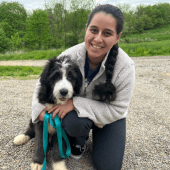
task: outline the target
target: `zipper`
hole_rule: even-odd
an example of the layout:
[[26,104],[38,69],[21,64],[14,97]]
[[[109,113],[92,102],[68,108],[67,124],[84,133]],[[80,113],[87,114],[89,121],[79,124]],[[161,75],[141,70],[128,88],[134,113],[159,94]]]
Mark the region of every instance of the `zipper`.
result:
[[86,88],[87,88],[89,83],[87,78],[86,77],[84,84],[84,97],[86,97]]

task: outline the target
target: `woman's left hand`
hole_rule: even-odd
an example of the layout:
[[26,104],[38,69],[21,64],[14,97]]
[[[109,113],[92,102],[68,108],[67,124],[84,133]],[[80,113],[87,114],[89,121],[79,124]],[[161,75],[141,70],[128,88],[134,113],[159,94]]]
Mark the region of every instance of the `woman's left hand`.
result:
[[53,117],[53,120],[58,113],[58,117],[62,119],[64,118],[67,113],[75,109],[74,105],[73,104],[73,99],[69,99],[66,103],[62,105],[60,104],[59,104],[48,110],[48,113],[54,112],[53,113],[52,119]]

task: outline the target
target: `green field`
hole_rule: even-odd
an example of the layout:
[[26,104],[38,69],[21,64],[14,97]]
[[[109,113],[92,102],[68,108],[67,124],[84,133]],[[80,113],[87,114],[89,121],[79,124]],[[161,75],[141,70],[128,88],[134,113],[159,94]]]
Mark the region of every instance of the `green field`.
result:
[[[145,32],[141,34],[130,34],[120,40],[119,45],[125,52],[127,52],[130,57],[147,56],[153,56],[166,55],[170,55],[170,24],[165,26],[161,28],[157,28],[152,30],[143,31]],[[29,59],[35,60],[39,60],[46,59],[50,58],[54,56],[58,56],[61,52],[66,50],[66,48],[60,49],[62,48],[58,49],[46,50],[39,50],[28,52],[22,52],[22,50],[14,53],[9,53],[3,54],[5,55],[0,54],[0,61],[15,60],[31,60]]]
[[43,69],[43,67],[26,66],[0,66],[0,79],[10,79],[10,77],[12,77],[16,79],[23,79],[38,78],[41,73]]
[[152,30],[143,31],[145,32],[141,34],[130,34],[120,40],[119,46],[126,52],[127,52],[130,57],[147,56],[149,56],[170,55],[170,25],[167,25],[161,28],[157,28]]
[[[124,38],[121,38],[119,45],[130,57],[151,56],[157,56],[170,55],[170,25],[169,25],[164,26],[164,27],[151,30],[148,30],[141,34],[132,34],[128,35]],[[9,53],[9,52],[5,54],[4,55],[0,54],[0,61],[15,60],[40,60],[44,59],[45,60],[52,57],[57,56],[61,53],[61,52],[67,50],[64,48],[62,49],[43,50],[39,50],[28,52],[22,52],[22,50],[17,52]],[[0,78],[5,77],[5,78],[10,77],[23,79],[27,79],[32,78],[33,75],[40,75],[42,71],[42,67],[35,67],[13,66],[0,66]]]

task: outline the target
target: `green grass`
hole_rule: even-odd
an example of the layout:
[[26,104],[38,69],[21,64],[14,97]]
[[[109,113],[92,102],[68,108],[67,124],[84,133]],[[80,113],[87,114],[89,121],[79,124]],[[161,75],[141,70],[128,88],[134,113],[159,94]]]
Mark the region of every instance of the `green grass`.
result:
[[156,56],[163,55],[161,56],[166,55],[164,56],[169,55],[170,55],[170,40],[166,40],[162,41],[148,42],[135,43],[131,44],[127,44],[123,43],[118,45],[131,57],[146,56]]
[[121,41],[119,42],[125,43],[123,42],[129,43],[133,43],[144,42],[142,41],[146,42],[159,41],[169,40],[170,38],[170,24],[168,25],[167,25],[161,28],[156,28],[151,30],[147,30],[143,32],[145,33],[137,34],[130,34],[125,37],[126,38],[121,38]]
[[7,53],[4,55],[0,54],[0,61],[15,60],[45,60],[51,58],[55,56],[57,56],[62,53],[62,52],[66,50],[64,47],[63,49],[51,50],[39,50],[28,52],[20,52],[22,53],[18,52]]
[[40,77],[38,76],[42,73],[43,67],[23,66],[0,66],[0,79],[4,79],[5,77],[5,79],[10,77],[15,78],[26,79],[35,78]]

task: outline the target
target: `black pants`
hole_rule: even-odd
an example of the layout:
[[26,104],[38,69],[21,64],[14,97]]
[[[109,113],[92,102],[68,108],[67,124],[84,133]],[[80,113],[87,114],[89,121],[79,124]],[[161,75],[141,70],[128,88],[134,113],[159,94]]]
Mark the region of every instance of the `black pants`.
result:
[[86,138],[89,134],[89,133],[92,128],[93,142],[93,161],[94,165],[97,170],[121,170],[122,165],[125,146],[126,134],[126,119],[122,119],[105,126],[103,128],[99,128],[96,126],[94,124],[90,119],[86,118],[79,118],[77,115],[76,111],[70,111],[64,118],[62,122],[62,126],[67,134],[72,137],[76,138],[77,143],[81,145],[85,143]]

